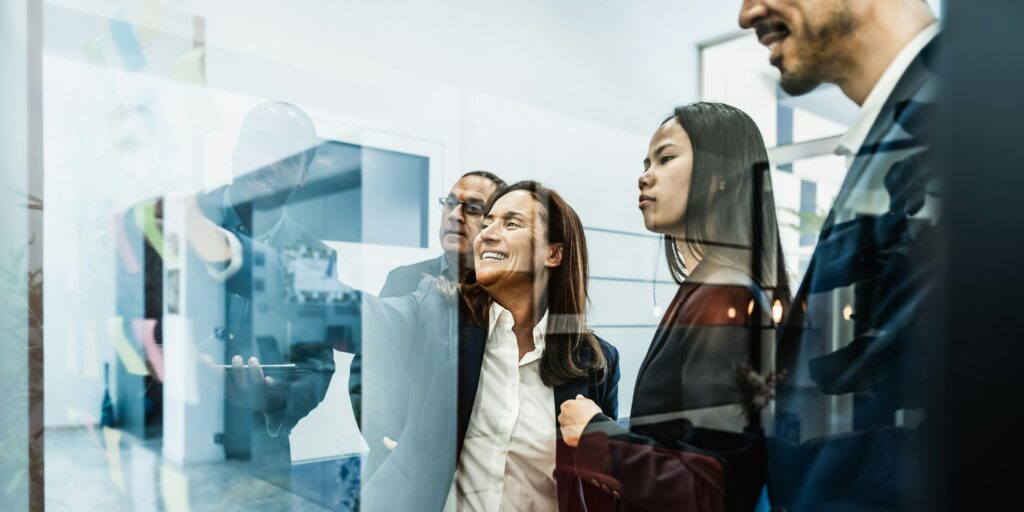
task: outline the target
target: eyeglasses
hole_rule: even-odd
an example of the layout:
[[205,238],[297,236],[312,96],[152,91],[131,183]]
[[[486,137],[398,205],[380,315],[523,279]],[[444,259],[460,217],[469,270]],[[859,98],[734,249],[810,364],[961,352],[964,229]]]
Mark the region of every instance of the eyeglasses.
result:
[[453,196],[448,196],[437,199],[439,203],[445,211],[453,211],[457,206],[462,205],[464,214],[470,217],[481,217],[484,213],[485,207],[484,203],[476,201],[460,201]]

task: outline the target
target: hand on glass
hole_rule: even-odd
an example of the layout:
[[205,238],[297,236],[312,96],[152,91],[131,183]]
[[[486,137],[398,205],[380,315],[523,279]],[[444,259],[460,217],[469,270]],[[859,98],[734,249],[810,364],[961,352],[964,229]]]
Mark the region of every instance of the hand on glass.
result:
[[591,400],[578,394],[574,400],[567,400],[561,404],[558,420],[563,439],[569,446],[574,447],[578,446],[580,438],[586,426],[594,416],[602,412],[599,406]]
[[234,355],[231,361],[230,377],[226,387],[227,400],[236,406],[267,412],[279,409],[284,403],[284,393],[277,382],[271,376],[265,376],[259,361],[256,357],[250,357],[247,365],[243,365],[242,356]]

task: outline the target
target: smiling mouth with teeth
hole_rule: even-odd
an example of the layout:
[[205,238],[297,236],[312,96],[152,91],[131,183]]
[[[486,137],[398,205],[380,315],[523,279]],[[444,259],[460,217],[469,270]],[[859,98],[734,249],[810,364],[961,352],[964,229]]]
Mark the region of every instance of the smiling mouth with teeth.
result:
[[493,259],[496,260],[504,260],[508,258],[508,255],[492,251],[486,251],[481,254],[481,260]]

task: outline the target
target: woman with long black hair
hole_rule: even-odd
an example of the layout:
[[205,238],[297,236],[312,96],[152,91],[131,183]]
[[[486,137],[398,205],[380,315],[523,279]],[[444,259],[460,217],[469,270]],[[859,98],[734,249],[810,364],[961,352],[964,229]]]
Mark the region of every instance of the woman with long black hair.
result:
[[772,360],[773,321],[788,304],[789,292],[780,243],[766,151],[758,128],[746,114],[730,105],[697,103],[678,108],[654,133],[639,181],[639,203],[646,229],[663,235],[670,271],[680,287],[659,326],[637,377],[628,431],[601,413],[592,401],[581,397],[563,402],[559,419],[565,442],[577,448],[573,468],[579,476],[615,493],[627,509],[660,510],[754,510],[765,482],[765,457],[761,417],[772,396]]

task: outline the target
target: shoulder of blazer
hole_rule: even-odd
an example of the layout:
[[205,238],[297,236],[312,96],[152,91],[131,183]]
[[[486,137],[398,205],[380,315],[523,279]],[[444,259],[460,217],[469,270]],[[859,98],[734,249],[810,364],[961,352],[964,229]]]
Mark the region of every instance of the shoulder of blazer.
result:
[[619,352],[613,345],[595,334],[605,358],[606,364],[604,368],[591,371],[588,380],[588,387],[591,387],[600,399],[599,405],[604,413],[613,418],[618,418],[618,385],[620,377],[619,360]]
[[440,273],[440,258],[433,259],[394,268],[388,274],[385,280],[385,283],[381,290],[380,296],[391,296],[402,295],[415,291],[424,276],[438,276]]
[[407,265],[398,267],[389,272],[388,279],[410,278],[422,277],[423,275],[438,276],[441,270],[439,258],[434,259],[422,261]]
[[607,362],[607,367],[617,367],[619,360],[619,353],[616,347],[601,337],[594,334],[595,338],[597,339]]

